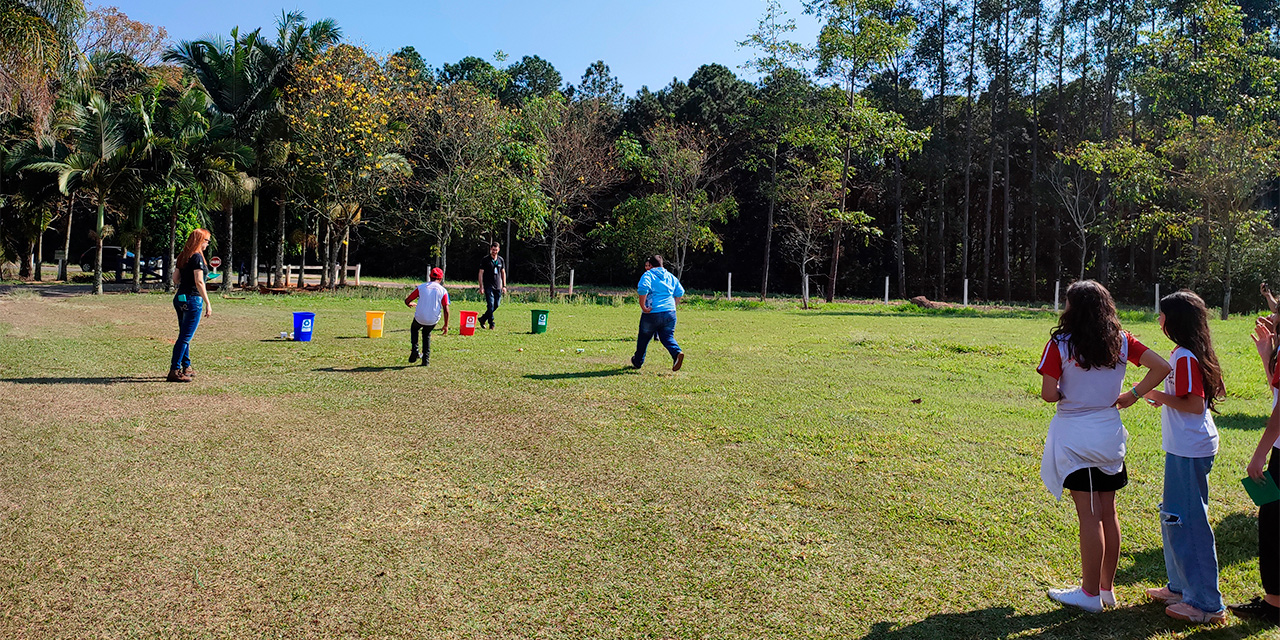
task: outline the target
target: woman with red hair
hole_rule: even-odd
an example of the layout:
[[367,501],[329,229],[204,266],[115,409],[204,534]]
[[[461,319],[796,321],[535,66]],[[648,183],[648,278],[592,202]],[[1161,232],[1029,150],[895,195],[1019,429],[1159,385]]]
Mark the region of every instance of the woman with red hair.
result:
[[168,382],[191,382],[195,375],[190,359],[190,343],[194,336],[201,318],[211,316],[211,307],[205,285],[206,263],[202,252],[208,246],[211,233],[205,229],[197,228],[191,232],[181,253],[176,260],[174,278],[177,288],[173,303],[178,318],[179,332],[173,348],[170,370],[167,377]]

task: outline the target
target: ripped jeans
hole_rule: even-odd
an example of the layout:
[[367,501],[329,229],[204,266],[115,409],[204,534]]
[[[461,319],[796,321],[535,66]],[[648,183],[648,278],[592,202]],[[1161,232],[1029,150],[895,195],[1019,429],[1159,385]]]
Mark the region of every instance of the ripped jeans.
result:
[[1163,501],[1160,507],[1161,527],[1169,591],[1182,594],[1183,601],[1203,611],[1218,612],[1224,609],[1219,588],[1219,576],[1214,533],[1208,519],[1208,479],[1215,457],[1189,458],[1166,453]]

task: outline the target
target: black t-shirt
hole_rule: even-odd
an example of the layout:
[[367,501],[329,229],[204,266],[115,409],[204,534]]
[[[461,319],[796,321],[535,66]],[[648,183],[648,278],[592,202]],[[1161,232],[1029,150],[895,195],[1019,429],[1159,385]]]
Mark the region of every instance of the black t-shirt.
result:
[[483,283],[485,288],[497,288],[502,284],[499,279],[499,272],[505,270],[505,264],[501,256],[494,258],[486,256],[482,261],[481,268],[483,272]]
[[199,270],[207,273],[207,268],[202,254],[197,252],[190,257],[185,265],[179,265],[180,280],[177,290],[177,294],[188,294],[186,295],[199,294],[195,284],[195,278],[194,271]]

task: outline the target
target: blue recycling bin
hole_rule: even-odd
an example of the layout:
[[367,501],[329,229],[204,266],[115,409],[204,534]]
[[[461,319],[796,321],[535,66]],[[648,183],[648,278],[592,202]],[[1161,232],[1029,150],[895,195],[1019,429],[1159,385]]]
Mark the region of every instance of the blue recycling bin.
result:
[[297,341],[311,341],[314,325],[315,313],[309,312],[293,312],[294,326],[294,339]]

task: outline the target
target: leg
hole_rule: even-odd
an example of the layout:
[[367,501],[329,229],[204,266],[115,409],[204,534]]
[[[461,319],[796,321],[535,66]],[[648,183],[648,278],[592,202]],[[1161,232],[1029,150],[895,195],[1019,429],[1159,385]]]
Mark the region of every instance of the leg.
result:
[[1115,505],[1115,492],[1099,492],[1096,496],[1104,544],[1100,577],[1100,589],[1112,592],[1115,575],[1117,570],[1121,541],[1121,535]]
[[491,287],[485,289],[486,312],[478,318],[477,322],[481,326],[492,320],[493,314],[496,307],[494,300],[494,289]]
[[1098,493],[1071,491],[1071,495],[1076,507],[1080,527],[1079,539],[1082,567],[1082,587],[1085,592],[1096,595],[1100,592],[1105,548],[1103,523],[1099,514]]
[[430,335],[437,325],[433,324],[431,325],[423,325],[423,339],[422,366],[426,366],[429,364],[430,354]]
[[639,369],[643,365],[649,342],[652,340],[655,334],[651,317],[653,314],[643,313],[640,319],[637,340],[637,345],[635,353],[631,360],[632,365]]
[[203,314],[203,300],[199,298],[189,301],[186,321],[187,325],[185,333],[185,339],[186,345],[182,360],[183,369],[191,368],[190,351],[190,344],[194,337]]
[[1208,475],[1212,469],[1213,457],[1189,458],[1167,454],[1165,500],[1161,513],[1162,529],[1166,542],[1166,555],[1171,552],[1174,562],[1171,572],[1170,590],[1182,592],[1183,602],[1202,611],[1211,613],[1222,611],[1223,607],[1218,582],[1218,567],[1214,535],[1208,519]]
[[202,304],[189,300],[185,302],[175,302],[175,308],[178,312],[179,322],[179,333],[175,342],[171,364],[171,370],[179,370],[190,367],[189,351],[191,342],[198,326],[202,310]]
[[681,352],[680,348],[674,337],[674,332],[677,320],[675,311],[673,311],[661,314],[661,322],[657,328],[657,335],[660,341],[667,350],[673,359]]
[[495,326],[495,320],[494,313],[499,308],[503,294],[501,290],[494,290],[493,297],[492,307],[489,313],[489,325],[492,330]]
[[411,364],[417,361],[419,357],[418,339],[419,331],[423,327],[415,318],[411,325],[410,335],[411,343],[411,352],[409,357],[409,361]]
[[174,343],[172,350],[170,372],[182,369],[182,361],[186,355],[186,351],[187,343],[182,339],[184,324],[184,313],[183,308],[186,303],[179,302],[175,297],[173,304],[178,322],[178,336]]
[[[1258,530],[1259,534],[1259,566],[1265,601],[1273,606],[1280,607],[1280,502],[1272,502],[1259,508]],[[1280,452],[1272,449],[1268,466],[1273,479],[1280,478]]]

